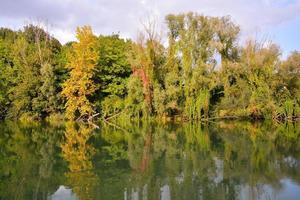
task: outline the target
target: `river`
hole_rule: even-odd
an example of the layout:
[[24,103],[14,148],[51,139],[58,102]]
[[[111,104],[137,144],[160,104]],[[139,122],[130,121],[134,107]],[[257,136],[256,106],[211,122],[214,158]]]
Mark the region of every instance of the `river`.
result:
[[247,200],[262,199],[269,199],[296,200],[300,199],[300,124],[285,123],[277,124],[270,122],[241,122],[223,121],[208,124],[194,123],[176,124],[172,123],[166,124],[146,122],[134,123],[125,122],[106,124],[100,124],[98,130],[93,126],[85,124],[65,123],[57,124],[4,122],[0,123],[0,199],[63,200],[121,199],[126,200],[178,200],[215,199],[226,200],[243,199]]

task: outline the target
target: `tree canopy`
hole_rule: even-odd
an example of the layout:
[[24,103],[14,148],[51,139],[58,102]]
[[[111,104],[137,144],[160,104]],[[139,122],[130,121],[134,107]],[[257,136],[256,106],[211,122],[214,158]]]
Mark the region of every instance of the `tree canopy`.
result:
[[89,26],[78,27],[76,33],[77,40],[63,45],[40,26],[28,25],[21,30],[15,31],[5,28],[0,28],[0,118],[5,119],[31,119],[35,120],[63,116],[68,120],[83,119],[88,119],[96,113],[102,118],[122,117],[127,119],[160,118],[167,120],[206,120],[214,118],[239,118],[289,120],[299,119],[300,113],[300,53],[296,51],[292,52],[286,59],[282,61],[280,47],[271,42],[261,43],[251,40],[242,45],[238,43],[240,27],[233,22],[229,16],[221,17],[212,17],[192,13],[166,15],[165,21],[167,28],[167,46],[151,23],[138,35],[137,40],[122,39],[118,34],[96,36]]

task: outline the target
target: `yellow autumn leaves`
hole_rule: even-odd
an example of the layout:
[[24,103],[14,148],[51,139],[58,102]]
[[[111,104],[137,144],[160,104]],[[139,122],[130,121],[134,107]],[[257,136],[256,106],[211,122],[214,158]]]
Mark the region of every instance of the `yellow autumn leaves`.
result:
[[67,55],[68,63],[67,67],[70,71],[70,76],[68,80],[63,84],[63,88],[62,95],[67,99],[66,106],[66,110],[65,115],[67,119],[72,120],[78,117],[87,117],[93,115],[93,106],[90,102],[88,98],[96,89],[96,87],[92,80],[98,56],[96,49],[97,39],[95,35],[94,35],[90,26],[84,26],[80,28],[77,28],[76,35],[78,42],[72,44],[72,51]]

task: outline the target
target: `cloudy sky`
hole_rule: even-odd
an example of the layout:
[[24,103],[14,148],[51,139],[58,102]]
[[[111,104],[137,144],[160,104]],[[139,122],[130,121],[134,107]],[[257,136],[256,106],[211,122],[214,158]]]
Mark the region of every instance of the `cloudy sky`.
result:
[[160,27],[164,32],[164,15],[171,13],[179,13],[192,11],[207,15],[216,16],[231,15],[234,22],[240,25],[242,30],[241,35],[241,41],[249,37],[258,39],[267,38],[272,40],[280,45],[284,55],[288,54],[291,50],[300,50],[300,0],[0,0],[0,26],[9,27],[13,29],[20,29],[25,23],[40,21],[47,22],[50,32],[63,43],[74,39],[74,31],[76,27],[87,24],[92,26],[96,34],[104,34],[119,33],[123,37],[136,38],[137,30],[141,28],[141,23],[150,17],[154,17],[160,23]]

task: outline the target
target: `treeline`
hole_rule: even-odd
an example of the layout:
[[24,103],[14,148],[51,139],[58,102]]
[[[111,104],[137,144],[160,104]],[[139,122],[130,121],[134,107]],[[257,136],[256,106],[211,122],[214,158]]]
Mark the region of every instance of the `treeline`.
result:
[[163,45],[160,36],[156,33],[154,24],[150,23],[140,35],[136,41],[124,40],[117,35],[103,36],[94,35],[90,26],[79,27],[76,32],[77,42],[72,42],[62,45],[43,28],[33,25],[28,25],[18,32],[5,28],[0,28],[0,118],[37,120],[46,118],[56,120],[62,117],[72,120],[78,119],[89,120],[96,116],[106,119],[110,119],[114,117],[133,118],[144,118],[157,117],[166,119],[189,120],[202,120],[212,118],[238,118],[242,117],[260,119],[293,120],[298,119],[300,115],[300,53],[295,51],[284,61],[280,61],[280,50],[278,46],[270,42],[261,43],[249,40],[244,46],[239,46],[238,39],[240,28],[227,17],[209,17],[191,13],[165,16],[168,29],[168,45]]

